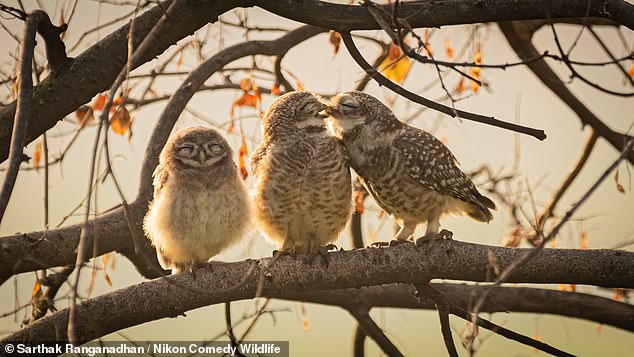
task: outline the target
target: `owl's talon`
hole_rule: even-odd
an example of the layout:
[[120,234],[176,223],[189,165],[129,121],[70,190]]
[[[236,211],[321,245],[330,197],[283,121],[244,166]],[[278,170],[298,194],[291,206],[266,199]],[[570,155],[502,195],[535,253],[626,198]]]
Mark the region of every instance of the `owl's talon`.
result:
[[375,242],[370,245],[370,247],[375,248],[383,248],[389,246],[390,243],[388,242],[384,242],[380,241],[382,242]]
[[424,241],[445,240],[452,240],[453,234],[450,230],[443,229],[438,233],[429,233],[422,237],[417,240],[417,246],[419,241]]
[[337,251],[338,249],[338,247],[334,244],[330,243],[332,244],[327,244],[324,248],[326,252],[331,251]]
[[407,240],[394,239],[389,242],[389,247],[391,247],[399,245],[406,243],[413,243],[412,241],[408,240]]

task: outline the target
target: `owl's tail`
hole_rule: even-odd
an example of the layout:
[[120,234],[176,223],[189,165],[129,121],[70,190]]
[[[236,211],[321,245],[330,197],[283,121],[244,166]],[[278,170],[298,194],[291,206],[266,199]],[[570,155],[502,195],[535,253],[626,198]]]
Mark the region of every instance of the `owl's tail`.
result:
[[491,209],[496,209],[495,203],[488,198],[482,195],[479,195],[478,200],[478,204],[469,204],[466,212],[469,216],[478,221],[484,222],[488,222],[494,218],[490,210]]

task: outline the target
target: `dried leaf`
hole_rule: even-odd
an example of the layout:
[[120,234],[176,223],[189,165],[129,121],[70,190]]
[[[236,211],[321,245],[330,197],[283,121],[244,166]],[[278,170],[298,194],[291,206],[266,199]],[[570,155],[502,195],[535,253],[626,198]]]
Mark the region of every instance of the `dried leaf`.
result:
[[[478,65],[482,65],[482,53],[480,47],[477,47],[476,52],[474,56],[474,63]],[[481,67],[472,67],[471,72],[471,76],[476,79],[480,80]],[[477,93],[479,89],[479,84],[475,81],[471,80],[470,82],[471,88],[474,93]]]
[[581,233],[581,237],[580,238],[581,242],[580,247],[582,249],[588,249],[588,241],[589,239],[587,230],[584,228]]
[[254,107],[254,108],[258,106],[258,99],[256,95],[246,92],[244,92],[242,96],[235,101],[232,105],[230,112],[231,119],[232,118],[234,118],[234,114],[236,106],[237,107]]
[[507,247],[512,247],[514,248],[519,246],[524,236],[524,231],[521,226],[516,226],[518,227],[513,228],[506,236],[503,241],[502,246]]
[[242,143],[239,152],[239,167],[241,176],[243,180],[246,180],[248,176],[248,171],[246,167],[246,156],[247,158],[248,150],[247,145],[244,139],[244,137],[242,137]]
[[280,87],[279,83],[275,82],[271,90],[271,94],[274,95],[279,95],[281,91],[280,92]]
[[379,68],[382,68],[382,73],[389,79],[394,82],[398,83],[402,83],[406,77],[410,70],[412,63],[410,59],[405,56],[401,56],[401,51],[399,47],[391,43],[390,48],[389,55],[381,63]]
[[383,218],[384,214],[385,216],[385,212],[384,210],[380,210],[377,215],[377,219],[379,219]]
[[630,68],[628,72],[628,74],[632,77],[634,77],[634,63],[633,63]]
[[451,43],[448,37],[446,38],[445,39],[445,48],[446,54],[448,59],[453,59],[454,55],[454,51]]
[[304,303],[299,303],[300,305],[300,313],[302,318],[304,331],[307,332],[310,330],[310,326],[307,315]]
[[232,117],[231,122],[227,130],[227,131],[229,134],[233,133],[233,132],[235,128],[235,123]]
[[620,193],[625,194],[625,190],[623,186],[620,184],[619,179],[619,170],[617,169],[615,173],[614,179],[616,184],[616,187],[617,189]]
[[464,81],[464,77],[461,77],[455,90],[457,92],[455,93],[461,94],[465,89]]
[[105,272],[107,269],[107,264],[109,257],[109,253],[105,253],[102,257],[102,270]]
[[614,289],[615,292],[613,296],[613,300],[618,301],[623,301],[624,293],[623,295],[623,290],[619,289]]
[[36,278],[35,283],[32,292],[32,298],[34,298],[39,296],[42,294],[41,285],[39,279]]
[[576,292],[576,284],[569,284],[568,287],[568,291],[572,292]]
[[552,239],[550,242],[550,246],[552,249],[556,248],[556,239]]
[[355,209],[359,214],[363,214],[364,212],[364,203],[365,195],[363,191],[357,191],[355,194]]
[[94,119],[93,110],[92,108],[86,105],[83,105],[75,111],[76,118],[78,125],[82,128],[88,123]]
[[111,279],[108,274],[104,272],[104,278],[109,286],[112,286],[113,284]]
[[559,288],[557,288],[561,291],[565,291],[567,290],[566,288],[566,284],[559,284]]
[[341,34],[338,32],[330,30],[329,41],[330,43],[333,47],[333,56],[337,54],[339,50],[342,39]]
[[296,79],[296,84],[298,92],[299,91],[304,91],[305,89],[303,85],[300,81]]
[[120,135],[124,135],[129,128],[130,130],[131,122],[131,118],[129,113],[125,107],[120,107],[113,115],[111,121],[111,127],[114,132]]
[[179,71],[180,71],[183,62],[184,52],[185,51],[180,51],[179,56],[179,58],[176,64],[176,70]]
[[39,171],[40,164],[41,158],[42,160],[43,145],[40,141],[38,143],[33,154],[32,163],[33,167],[38,171]]
[[99,94],[95,100],[92,106],[93,111],[99,111],[103,110],[104,107],[107,99],[105,94]]
[[246,77],[240,81],[240,87],[243,91],[247,92],[251,90],[253,88],[254,84],[254,82],[252,78],[250,77]]

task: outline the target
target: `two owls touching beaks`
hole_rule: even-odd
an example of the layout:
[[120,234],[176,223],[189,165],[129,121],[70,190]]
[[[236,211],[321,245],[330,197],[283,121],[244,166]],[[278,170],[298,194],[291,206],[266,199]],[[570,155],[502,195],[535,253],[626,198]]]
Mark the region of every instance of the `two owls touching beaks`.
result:
[[492,219],[493,202],[480,194],[471,181],[458,167],[455,158],[445,145],[428,133],[400,122],[389,109],[376,98],[357,90],[337,94],[328,102],[309,92],[291,92],[281,96],[269,107],[262,121],[262,141],[251,156],[251,167],[255,180],[254,195],[251,201],[232,158],[233,152],[225,139],[215,130],[203,127],[190,127],[177,132],[162,150],[159,164],[154,173],[154,197],[144,221],[144,230],[156,248],[161,266],[175,273],[205,262],[242,238],[246,232],[253,217],[261,231],[270,239],[281,245],[283,251],[309,254],[324,253],[327,246],[336,242],[352,213],[352,189],[350,168],[354,169],[364,186],[380,207],[392,216],[401,228],[394,238],[396,242],[408,241],[419,223],[427,222],[426,239],[439,239],[451,234],[445,230],[439,232],[441,215],[450,214],[466,214],[479,221],[487,222]]

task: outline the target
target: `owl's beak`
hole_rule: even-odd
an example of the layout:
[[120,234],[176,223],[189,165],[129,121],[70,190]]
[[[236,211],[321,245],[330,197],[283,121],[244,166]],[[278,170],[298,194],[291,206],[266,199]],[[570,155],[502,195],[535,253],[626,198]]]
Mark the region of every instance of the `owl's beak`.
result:
[[206,156],[204,151],[202,149],[200,152],[199,150],[198,160],[201,165],[206,161]]
[[336,105],[328,105],[324,111],[328,116],[333,116],[333,117],[339,114],[339,111]]

